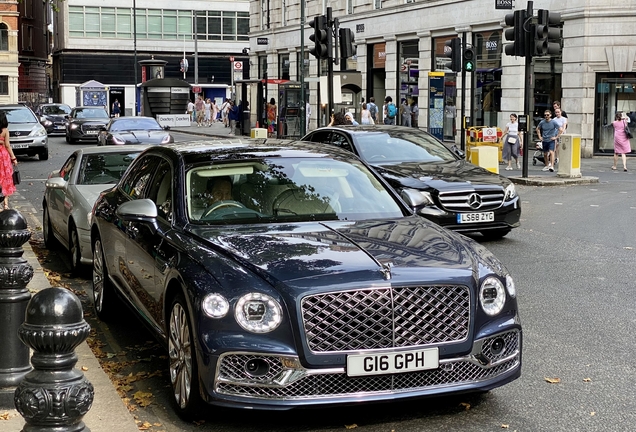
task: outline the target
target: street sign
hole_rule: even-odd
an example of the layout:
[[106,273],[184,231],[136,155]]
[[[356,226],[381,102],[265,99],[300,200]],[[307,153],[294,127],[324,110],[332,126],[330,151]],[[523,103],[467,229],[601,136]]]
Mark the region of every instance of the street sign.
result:
[[200,93],[201,91],[201,87],[195,86],[192,87],[192,92],[195,93]]
[[235,71],[242,71],[243,69],[243,62],[241,61],[235,61],[233,67]]
[[261,38],[257,38],[257,45],[268,45],[268,38],[264,37],[259,37]]
[[486,142],[497,142],[497,129],[495,128],[483,128],[483,141]]

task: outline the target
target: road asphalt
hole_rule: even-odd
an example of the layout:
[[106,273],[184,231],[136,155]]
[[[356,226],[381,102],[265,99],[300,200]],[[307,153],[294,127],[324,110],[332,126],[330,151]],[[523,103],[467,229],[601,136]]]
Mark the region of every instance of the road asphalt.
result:
[[[129,412],[103,368],[85,341],[76,350],[79,360],[75,368],[80,369],[95,388],[94,404],[83,420],[87,428],[94,432],[138,432],[139,428],[133,415]],[[505,171],[505,165],[500,165],[501,173],[516,183],[537,186],[562,186],[566,185],[598,183],[600,176],[604,182],[606,177],[628,175],[632,172],[611,171],[612,157],[598,157],[581,160],[581,168],[582,176],[577,178],[560,177],[555,173],[541,171],[542,164],[529,165],[527,178],[522,177],[520,170]],[[33,293],[51,286],[31,247],[28,242],[24,246],[24,257],[34,269],[34,276],[27,288]],[[218,138],[233,138],[228,129],[219,122],[209,127],[197,127],[194,122],[191,127],[172,128],[172,131],[205,137]],[[25,425],[25,421],[16,410],[0,404],[0,430],[7,432],[20,432]],[[19,196],[13,196],[13,207],[25,216],[30,227],[41,227],[41,221],[35,216],[41,212]]]

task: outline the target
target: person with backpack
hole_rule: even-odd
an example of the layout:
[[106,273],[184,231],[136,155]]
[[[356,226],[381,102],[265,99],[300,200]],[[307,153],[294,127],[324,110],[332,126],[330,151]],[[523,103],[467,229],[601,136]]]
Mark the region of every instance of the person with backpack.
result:
[[384,125],[396,125],[396,116],[398,111],[397,108],[393,102],[391,96],[387,96],[385,99],[385,103],[383,113],[384,111]]
[[374,97],[370,97],[369,99],[369,103],[367,103],[367,109],[368,109],[374,124],[379,122],[378,121],[377,115],[378,113],[378,108],[376,104],[374,103],[375,101]]

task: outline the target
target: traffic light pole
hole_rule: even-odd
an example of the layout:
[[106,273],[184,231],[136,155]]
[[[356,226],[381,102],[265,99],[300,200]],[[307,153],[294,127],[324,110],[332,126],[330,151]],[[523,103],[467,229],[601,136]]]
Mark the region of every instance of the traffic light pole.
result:
[[[334,112],[334,100],[333,77],[333,51],[330,46],[327,59],[328,67],[328,75],[327,79],[328,91],[328,120]],[[328,27],[327,31],[331,32],[333,27],[332,8],[327,6],[327,19]]]
[[300,32],[301,51],[300,52],[300,86],[301,84],[300,96],[301,100],[300,107],[301,116],[300,123],[301,136],[303,136],[307,133],[308,126],[306,123],[306,105],[307,105],[305,92],[304,73],[304,44],[305,46],[304,37],[305,15],[305,0],[300,0],[301,15]]
[[[533,82],[533,67],[532,46],[534,43],[534,39],[533,35],[526,35],[525,40],[526,44],[525,45],[526,52],[525,61],[525,73],[524,80],[525,84],[524,89],[524,114],[527,120],[526,123],[528,129],[526,133],[525,145],[523,147],[523,157],[522,178],[528,178],[529,148],[532,141],[533,133],[533,124],[535,123],[530,121],[531,117],[533,91],[534,87]],[[533,14],[533,2],[528,0],[527,7],[528,24]],[[527,22],[523,26],[523,31],[525,31]]]
[[[465,151],[465,142],[466,138],[465,127],[465,109],[466,77],[466,73],[465,68],[462,68],[462,72],[461,79],[462,77],[461,100],[461,127],[460,131],[461,135],[461,139],[460,143],[462,151]],[[462,34],[462,43],[465,44],[467,35],[465,31]]]

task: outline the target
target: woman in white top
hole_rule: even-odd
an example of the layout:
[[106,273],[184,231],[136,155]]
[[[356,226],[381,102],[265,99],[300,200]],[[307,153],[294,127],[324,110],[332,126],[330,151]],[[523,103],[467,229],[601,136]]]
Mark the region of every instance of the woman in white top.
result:
[[513,168],[511,164],[514,157],[517,169],[521,169],[519,158],[519,154],[523,147],[522,137],[518,131],[517,115],[513,113],[510,116],[510,121],[507,125],[503,133],[504,137],[502,156],[503,160],[507,162],[506,170],[512,170]]
[[204,117],[205,125],[210,127],[211,115],[211,102],[209,98],[205,99],[204,108],[205,112]]
[[368,108],[366,103],[362,103],[361,120],[361,124],[364,125],[370,125],[374,124],[374,121],[369,109]]
[[217,105],[215,100],[212,100],[211,103],[211,108],[212,112],[211,121],[213,123],[215,123],[218,117],[219,109],[219,108]]

